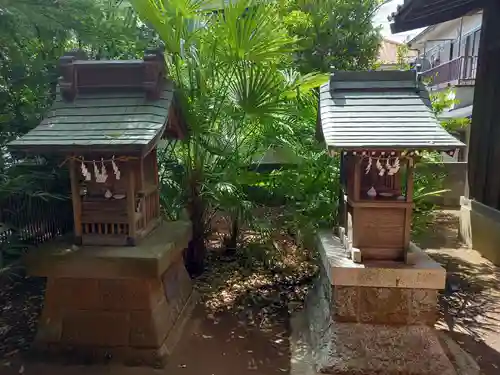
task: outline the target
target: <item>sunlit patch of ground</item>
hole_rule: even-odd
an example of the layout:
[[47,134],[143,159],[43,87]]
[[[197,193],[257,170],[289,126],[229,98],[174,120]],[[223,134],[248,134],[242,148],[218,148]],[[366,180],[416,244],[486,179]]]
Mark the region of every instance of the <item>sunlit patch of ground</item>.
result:
[[196,280],[195,287],[201,293],[204,305],[212,313],[231,310],[242,311],[251,308],[258,308],[261,314],[287,309],[290,304],[296,306],[301,304],[313,277],[317,271],[317,267],[311,254],[308,250],[298,247],[292,237],[287,234],[276,234],[270,237],[247,230],[243,235],[242,244],[235,254],[227,255],[222,251],[213,251],[209,253],[206,272]]
[[[171,375],[236,374],[275,374],[290,373],[289,310],[300,307],[317,269],[310,251],[297,246],[293,237],[286,232],[254,231],[244,228],[236,252],[230,255],[223,250],[223,239],[227,232],[221,224],[211,238],[205,272],[193,282],[200,296],[200,301],[193,314],[192,318],[163,373]],[[88,375],[115,374],[115,367],[107,368],[93,367],[86,370],[65,367],[50,363],[32,363],[21,356],[33,339],[40,310],[43,304],[44,279],[19,277],[15,279],[4,279],[0,312],[0,374],[17,374],[21,370],[39,375],[80,374]],[[149,369],[125,370],[119,366],[116,374],[150,375],[159,373]]]
[[484,258],[477,251],[467,248],[458,240],[458,211],[438,211],[435,215],[432,229],[428,230],[418,241],[422,248],[447,270],[447,281],[445,290],[440,295],[440,308],[441,318],[436,328],[446,331],[461,347],[472,355],[481,368],[483,375],[500,375],[500,269]]

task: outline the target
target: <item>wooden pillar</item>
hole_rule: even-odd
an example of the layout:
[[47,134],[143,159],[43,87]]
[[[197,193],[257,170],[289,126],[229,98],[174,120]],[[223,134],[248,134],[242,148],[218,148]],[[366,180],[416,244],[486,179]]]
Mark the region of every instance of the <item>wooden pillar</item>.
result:
[[144,156],[146,157],[142,157],[138,160],[139,174],[138,179],[139,185],[138,183],[137,190],[139,191],[143,190],[145,187],[145,172],[144,170],[146,161],[148,156]]
[[338,197],[337,219],[339,225],[347,230],[346,223],[347,225],[347,217],[346,210],[347,212],[346,202],[344,202],[344,196],[346,193],[346,187],[344,183],[345,181],[345,169],[344,160],[345,156],[341,153],[339,157],[339,180],[338,193],[337,191]]
[[[414,172],[414,166],[413,161],[410,157],[407,162],[406,185],[406,202],[410,203],[413,202]],[[406,252],[408,248],[411,236],[411,227],[413,208],[414,207],[410,206],[405,209],[405,213],[404,236],[403,238],[404,244],[403,246],[404,256],[406,260]]]
[[159,175],[158,164],[157,149],[156,147],[152,150],[151,154],[153,166],[154,180],[157,191],[155,195],[155,203],[154,201],[155,209],[155,218],[157,218],[161,216],[160,196],[159,187]]
[[354,190],[353,195],[354,201],[359,201],[360,199],[361,176],[360,174],[361,158],[357,156],[355,156],[354,165],[354,172],[353,170],[354,176],[354,182],[353,186]]
[[157,148],[155,147],[152,151],[152,155],[153,161],[155,178],[154,179],[157,186],[159,185],[159,178],[158,161],[157,152]]
[[129,229],[128,238],[128,244],[135,247],[136,241],[136,216],[135,212],[136,212],[135,208],[136,204],[135,193],[135,180],[134,171],[132,167],[127,170],[128,175],[127,188],[127,213]]
[[414,179],[414,163],[413,159],[409,158],[407,160],[406,187],[406,201],[409,202],[413,202]]
[[69,166],[71,189],[71,195],[73,210],[74,225],[74,229],[75,243],[79,245],[82,243],[82,234],[81,209],[82,211],[81,202],[80,189],[77,176],[77,168],[76,164],[74,160],[69,160]]
[[499,51],[500,45],[500,3],[496,1],[489,1],[484,9],[476,77],[468,160],[468,176],[470,191],[470,197],[495,208],[499,206],[499,198],[500,178],[497,169],[500,162],[500,151],[497,145],[500,140],[499,118],[500,110],[498,103],[500,103],[500,73],[498,68],[500,64],[500,55]]

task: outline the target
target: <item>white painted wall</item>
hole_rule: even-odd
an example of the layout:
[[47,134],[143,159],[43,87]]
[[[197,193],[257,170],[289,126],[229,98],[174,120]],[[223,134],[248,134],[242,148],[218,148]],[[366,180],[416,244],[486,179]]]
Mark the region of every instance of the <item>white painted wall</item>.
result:
[[458,103],[454,105],[453,109],[456,109],[465,107],[473,104],[474,92],[474,86],[458,86],[460,87],[455,87],[455,97],[458,101]]
[[[450,60],[450,52],[451,40],[455,41],[453,57],[457,57],[465,54],[465,37],[468,35],[481,28],[482,20],[482,12],[478,12],[462,18],[449,21],[430,27],[426,29],[409,42],[410,48],[418,50],[422,55],[425,49],[427,56],[432,56],[435,52],[436,54],[439,46],[440,51],[439,56],[441,64]],[[477,56],[478,44],[476,41],[474,50],[470,54]],[[462,42],[460,52],[457,47],[459,39]],[[459,37],[461,33],[462,38]]]

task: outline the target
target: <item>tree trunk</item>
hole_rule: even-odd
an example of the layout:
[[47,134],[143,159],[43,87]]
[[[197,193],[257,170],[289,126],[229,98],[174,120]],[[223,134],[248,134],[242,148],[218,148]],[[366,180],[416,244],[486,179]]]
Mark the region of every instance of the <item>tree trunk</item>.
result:
[[192,224],[192,238],[190,242],[184,259],[187,271],[189,272],[191,276],[197,276],[204,272],[204,263],[206,251],[204,239],[205,235],[205,226],[204,219],[205,209],[203,200],[199,193],[199,180],[194,176],[190,182],[189,193],[189,203],[188,207],[190,219]]
[[230,255],[235,254],[237,246],[237,240],[239,233],[239,222],[237,217],[234,217],[232,221],[231,231],[230,232],[230,236],[226,244],[226,253]]

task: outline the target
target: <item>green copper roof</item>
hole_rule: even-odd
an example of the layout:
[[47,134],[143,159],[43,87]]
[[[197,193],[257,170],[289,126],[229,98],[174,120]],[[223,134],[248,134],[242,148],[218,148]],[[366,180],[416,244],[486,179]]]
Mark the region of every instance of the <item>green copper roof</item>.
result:
[[123,91],[119,93],[102,91],[94,93],[81,93],[72,101],[66,101],[59,94],[53,105],[39,125],[22,137],[10,143],[8,147],[12,150],[36,152],[66,152],[84,149],[88,151],[93,150],[133,152],[141,152],[147,149],[163,132],[166,126],[170,107],[173,97],[173,85],[168,81],[158,100],[147,100],[143,91]]
[[320,88],[320,119],[323,138],[329,148],[338,149],[426,149],[449,150],[465,146],[442,127],[432,111],[429,96],[424,86],[417,82],[416,73],[409,71],[373,71],[369,72],[335,72],[329,82]]

